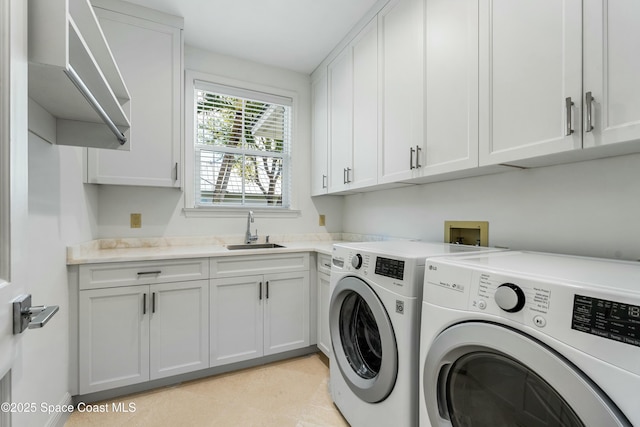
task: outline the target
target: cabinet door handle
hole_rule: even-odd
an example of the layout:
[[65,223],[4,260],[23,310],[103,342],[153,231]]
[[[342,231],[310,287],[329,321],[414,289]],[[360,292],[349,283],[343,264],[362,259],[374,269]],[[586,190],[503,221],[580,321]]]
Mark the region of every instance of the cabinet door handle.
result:
[[593,103],[595,99],[592,95],[592,91],[591,93],[590,91],[586,93],[585,105],[586,109],[586,119],[585,132],[591,132],[594,128],[592,118],[592,111]]
[[262,282],[259,282],[259,300],[262,300]]
[[574,104],[571,99],[571,97],[567,97],[565,100],[566,116],[566,131],[565,136],[570,136],[574,131],[572,128],[572,107]]
[[147,295],[145,292],[143,295],[143,315],[147,314],[146,313],[147,299]]
[[416,168],[421,168],[422,166],[420,163],[420,153],[422,150],[422,149],[418,144],[416,147]]
[[156,311],[156,294],[154,291],[152,294],[152,313],[155,313]]
[[266,299],[270,298],[269,297],[269,281],[266,281]]
[[347,183],[347,179],[346,174],[347,174],[347,170],[345,167],[343,170],[343,183],[345,184]]
[[157,270],[157,271],[137,272],[138,277],[139,276],[150,275],[159,275],[163,272],[161,270]]
[[175,165],[175,181],[178,181],[178,162],[176,162]]
[[351,175],[350,177],[352,169],[351,168],[347,168],[346,171],[346,176],[347,178],[346,183],[350,183],[352,181],[351,179]]
[[413,156],[415,151],[413,147],[410,147],[410,168],[412,171],[415,167],[414,168],[414,163]]
[[327,175],[322,175],[322,187],[323,189],[327,188],[327,182],[326,184]]

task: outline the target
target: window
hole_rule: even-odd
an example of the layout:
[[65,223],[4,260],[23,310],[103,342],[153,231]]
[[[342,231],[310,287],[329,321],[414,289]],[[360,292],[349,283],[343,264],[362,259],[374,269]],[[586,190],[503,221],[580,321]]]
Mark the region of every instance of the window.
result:
[[209,83],[196,80],[194,84],[194,175],[194,207],[228,206],[243,207],[290,208],[290,162],[292,99],[260,92]]

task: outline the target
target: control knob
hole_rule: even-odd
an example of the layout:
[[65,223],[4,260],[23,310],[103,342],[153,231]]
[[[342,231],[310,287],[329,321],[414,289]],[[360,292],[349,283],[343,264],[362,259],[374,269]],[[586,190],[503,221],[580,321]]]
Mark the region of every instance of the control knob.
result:
[[525,306],[525,295],[522,289],[517,285],[510,283],[504,283],[497,287],[494,297],[497,304],[503,311],[514,313],[519,311]]
[[362,256],[359,254],[357,254],[352,257],[351,262],[352,265],[356,270],[361,268],[363,260]]

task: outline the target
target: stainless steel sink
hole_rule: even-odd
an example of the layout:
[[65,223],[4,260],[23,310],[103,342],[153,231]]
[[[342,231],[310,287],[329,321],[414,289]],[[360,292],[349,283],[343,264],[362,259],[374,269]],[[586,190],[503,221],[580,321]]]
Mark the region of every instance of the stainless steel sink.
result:
[[264,243],[262,244],[248,244],[228,245],[226,246],[228,250],[236,250],[257,249],[269,249],[278,248],[282,248],[286,247],[275,243]]

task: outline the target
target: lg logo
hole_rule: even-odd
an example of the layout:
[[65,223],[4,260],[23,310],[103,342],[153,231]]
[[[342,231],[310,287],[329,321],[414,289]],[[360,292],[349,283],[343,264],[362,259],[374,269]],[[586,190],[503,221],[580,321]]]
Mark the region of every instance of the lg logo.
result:
[[429,270],[436,271],[437,271],[437,267],[432,265],[429,265]]

